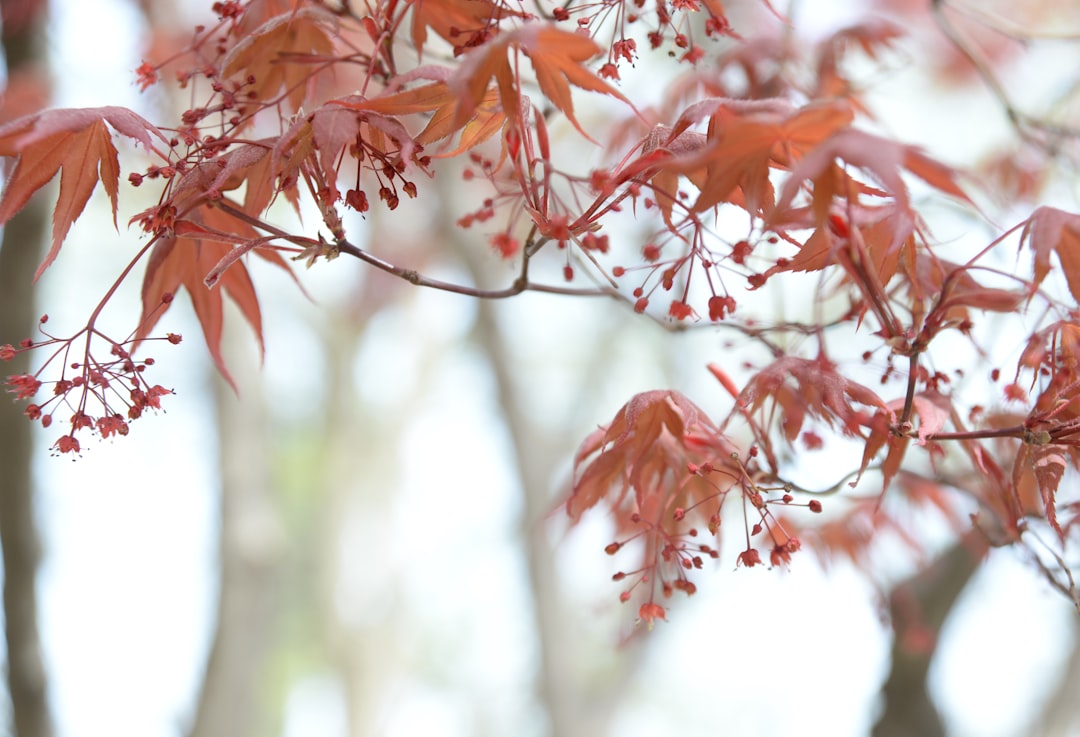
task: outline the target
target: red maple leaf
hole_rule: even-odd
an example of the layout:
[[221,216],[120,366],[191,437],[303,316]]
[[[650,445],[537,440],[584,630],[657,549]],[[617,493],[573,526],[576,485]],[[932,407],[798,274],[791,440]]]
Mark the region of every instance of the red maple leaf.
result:
[[117,150],[113,144],[109,127],[142,144],[145,149],[152,150],[151,135],[168,143],[157,128],[130,110],[118,106],[82,109],[50,110],[18,119],[0,127],[0,156],[17,158],[14,171],[10,174],[0,202],[0,225],[7,223],[29,200],[32,195],[61,172],[60,188],[53,214],[52,243],[43,261],[35,273],[35,280],[54,261],[71,226],[81,214],[99,179],[110,199],[115,223],[117,208],[118,182],[120,173]]
[[513,52],[522,51],[531,60],[541,91],[549,102],[564,114],[582,135],[589,137],[575,117],[570,86],[610,95],[630,105],[630,101],[616,89],[602,80],[586,67],[585,63],[601,51],[601,47],[588,37],[541,23],[531,23],[519,29],[503,34],[466,55],[450,84],[461,100],[456,112],[455,126],[459,126],[472,117],[474,110],[484,102],[491,79],[495,78],[503,113],[509,118],[520,121],[522,114],[522,100],[519,81],[512,58]]
[[[237,220],[216,207],[205,205],[175,224],[175,235],[161,238],[151,251],[142,287],[142,313],[135,341],[142,340],[151,332],[163,313],[160,308],[164,294],[175,294],[181,287],[188,292],[210,353],[221,374],[236,388],[221,353],[223,318],[223,291],[237,305],[255,333],[261,350],[263,346],[261,312],[254,286],[244,262],[238,259],[219,272],[215,287],[207,287],[206,278],[232,252],[234,245],[263,240],[253,227]],[[289,271],[288,265],[276,251],[257,247],[254,252],[271,263]]]

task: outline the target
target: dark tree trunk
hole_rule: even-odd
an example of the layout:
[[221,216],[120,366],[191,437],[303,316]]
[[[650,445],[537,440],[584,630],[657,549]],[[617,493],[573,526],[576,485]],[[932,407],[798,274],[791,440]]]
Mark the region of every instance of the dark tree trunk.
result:
[[[5,631],[7,650],[7,681],[11,701],[13,733],[22,737],[49,737],[54,732],[47,697],[47,683],[37,624],[36,574],[40,556],[40,544],[34,510],[31,469],[33,425],[22,415],[22,405],[4,397],[0,402],[0,542],[3,554]],[[32,276],[42,253],[48,225],[46,205],[39,198],[5,225],[0,250],[0,343],[16,343],[32,334],[36,323]],[[38,48],[42,34],[44,2],[24,0],[0,0],[5,60],[10,80],[39,59]],[[2,375],[28,373],[29,362],[24,354],[0,365]]]
[[[274,501],[270,459],[264,431],[267,425],[264,409],[253,392],[239,400],[219,377],[214,394],[218,417],[220,465],[220,533],[219,537],[220,581],[216,628],[189,737],[251,737],[267,733],[269,708],[263,703],[266,690],[266,665],[273,643],[273,627],[279,606],[280,578],[284,549],[284,533]],[[230,360],[234,368],[242,361]]]
[[941,554],[929,567],[894,587],[890,596],[889,604],[895,636],[893,645],[891,670],[882,689],[883,709],[873,730],[873,737],[945,737],[946,731],[927,689],[927,678],[942,626],[982,558],[985,548],[980,532],[975,531]]

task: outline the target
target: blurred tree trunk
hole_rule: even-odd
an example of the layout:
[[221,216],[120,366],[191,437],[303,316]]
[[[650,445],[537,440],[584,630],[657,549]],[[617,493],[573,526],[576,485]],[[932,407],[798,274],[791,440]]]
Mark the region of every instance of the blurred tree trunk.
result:
[[[553,506],[553,472],[573,451],[573,445],[567,446],[566,438],[555,438],[530,417],[524,392],[543,392],[547,388],[520,383],[523,368],[497,319],[501,303],[493,300],[478,300],[475,336],[491,367],[500,408],[511,445],[511,454],[523,495],[523,515],[520,534],[528,567],[538,648],[537,697],[549,716],[548,734],[558,737],[590,737],[607,733],[623,693],[637,673],[644,654],[643,647],[624,647],[618,654],[617,677],[606,677],[602,683],[592,682],[574,666],[580,659],[580,641],[568,636],[565,599],[558,580],[554,552],[544,533],[543,521],[550,516]],[[472,274],[473,282],[482,287],[490,287],[493,280],[482,243],[466,240],[458,230],[448,227],[445,232],[453,233],[452,245]],[[586,387],[595,375],[598,382],[608,347],[602,341],[594,343],[595,373],[587,371],[580,380]],[[449,201],[450,193],[444,193],[442,202]]]
[[1080,682],[1080,628],[1073,619],[1072,624],[1074,642],[1055,690],[1049,697],[1041,713],[1035,721],[1024,733],[1031,735],[1038,734],[1044,737],[1065,737],[1080,734],[1080,704],[1076,699],[1077,686]]
[[[477,337],[490,363],[496,383],[500,407],[511,443],[513,458],[523,493],[524,511],[520,538],[524,544],[529,574],[540,659],[537,677],[538,696],[549,717],[549,734],[562,737],[604,734],[614,703],[609,699],[593,704],[589,720],[584,720],[573,679],[568,677],[571,671],[569,654],[559,633],[563,630],[563,617],[553,552],[545,539],[540,523],[551,511],[550,473],[560,459],[553,450],[551,439],[536,431],[526,414],[514,378],[514,363],[496,321],[496,305],[482,300],[478,306]],[[475,277],[482,278],[475,259],[468,259]],[[467,254],[469,246],[465,245],[460,251]]]
[[275,498],[265,404],[259,395],[259,370],[252,359],[244,360],[239,350],[227,351],[231,370],[249,390],[239,399],[222,378],[214,376],[214,403],[217,410],[220,490],[219,569],[220,579],[216,625],[190,737],[253,737],[269,733],[272,709],[264,703],[266,664],[274,643],[273,631],[280,602],[280,582],[284,552],[284,533]]
[[[349,577],[343,568],[360,563],[343,559],[342,546],[355,533],[356,519],[391,520],[392,497],[384,491],[400,486],[392,464],[375,460],[394,458],[404,422],[414,413],[405,408],[384,418],[370,411],[356,394],[352,367],[356,352],[369,324],[366,318],[385,305],[378,296],[382,289],[365,289],[360,304],[344,309],[329,310],[319,330],[326,364],[326,404],[322,414],[324,421],[318,428],[322,449],[321,460],[311,472],[312,491],[321,507],[316,519],[318,546],[316,553],[318,626],[326,657],[345,689],[346,733],[349,737],[363,737],[379,734],[379,701],[386,697],[385,684],[393,681],[401,667],[394,650],[401,633],[394,619],[356,622],[342,617],[341,599],[342,581]],[[374,528],[364,531],[374,539],[364,539],[363,546],[376,560],[381,542]],[[371,596],[388,593],[372,586]],[[368,275],[382,282],[390,281],[381,275]]]
[[[31,467],[33,426],[22,414],[23,402],[0,401],[0,531],[4,568],[4,604],[7,652],[7,678],[12,707],[13,732],[20,737],[47,737],[54,733],[47,698],[47,683],[37,623],[36,574],[40,556],[40,542],[34,511]],[[33,334],[36,324],[32,275],[41,257],[48,224],[46,203],[39,197],[4,226],[0,254],[0,343],[15,343]],[[0,15],[3,25],[3,46],[9,82],[38,62],[45,3],[25,0],[0,0]],[[29,372],[29,362],[23,354],[2,365],[5,375]]]
[[946,731],[927,688],[927,679],[941,629],[957,600],[982,560],[985,549],[982,533],[976,530],[955,543],[935,559],[930,566],[896,585],[890,594],[889,603],[894,632],[890,671],[881,691],[883,709],[873,730],[873,737],[944,737]]

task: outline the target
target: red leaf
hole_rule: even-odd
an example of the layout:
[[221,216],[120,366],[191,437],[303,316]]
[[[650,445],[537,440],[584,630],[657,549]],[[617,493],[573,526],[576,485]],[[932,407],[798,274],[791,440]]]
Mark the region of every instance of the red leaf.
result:
[[[232,244],[263,240],[258,232],[248,224],[238,221],[219,209],[211,206],[204,206],[189,216],[193,220],[177,222],[176,235],[159,241],[151,252],[142,288],[143,309],[136,341],[144,339],[152,330],[164,312],[161,308],[162,295],[183,288],[188,292],[212,358],[221,373],[235,389],[235,384],[225,365],[221,352],[223,320],[223,292],[233,300],[255,332],[261,351],[263,347],[261,313],[257,296],[245,264],[239,260],[222,272],[215,288],[208,288],[204,280],[219,263],[233,251]],[[288,266],[277,252],[256,248],[257,255],[287,270]]]
[[913,398],[912,406],[913,412],[920,420],[917,433],[918,437],[917,445],[925,445],[927,437],[941,431],[948,420],[952,409],[951,400],[938,392],[932,391],[924,391],[916,394]]
[[886,457],[881,466],[882,479],[882,495],[886,492],[893,479],[899,471],[909,443],[909,438],[905,436],[898,437],[893,431],[894,415],[892,411],[878,410],[869,421],[869,431],[863,453],[861,464],[855,479],[850,485],[854,489],[872,460],[883,447],[889,447]]
[[[678,189],[678,175],[686,176],[701,192],[691,208],[698,212],[705,212],[723,202],[734,203],[754,214],[765,216],[771,212],[774,200],[772,169],[788,169],[806,152],[849,124],[853,116],[849,107],[834,102],[810,104],[800,109],[776,100],[754,101],[714,98],[692,104],[680,115],[673,128],[658,125],[642,144],[642,157],[619,173],[621,180],[647,172],[666,220],[670,223],[671,197]],[[709,127],[705,135],[689,129],[706,120]]]
[[[454,151],[441,153],[439,157],[452,157],[485,141],[501,129],[506,117],[498,105],[498,90],[489,90],[484,99],[474,107],[471,117],[458,121],[459,95],[452,91],[445,81],[436,81],[411,89],[364,100],[351,99],[335,100],[330,103],[357,110],[377,112],[389,116],[400,116],[419,113],[430,113],[425,127],[416,137],[416,143],[425,145],[448,137],[460,129],[461,133],[459,145]],[[439,74],[440,68],[424,67],[424,76],[449,76]]]
[[[717,496],[717,486],[687,473],[687,464],[709,462],[717,467],[728,462],[735,448],[716,428],[699,408],[679,392],[658,390],[635,395],[617,414],[609,426],[592,433],[581,446],[575,459],[576,479],[571,496],[567,502],[567,512],[576,521],[584,511],[604,500],[616,513],[620,526],[627,525],[631,513],[654,515],[667,508],[693,508],[695,499]],[[607,498],[614,489],[614,497]]]
[[1026,243],[1033,253],[1034,263],[1034,277],[1030,288],[1033,294],[1050,271],[1050,252],[1056,253],[1069,288],[1074,299],[1080,302],[1080,216],[1050,207],[1044,206],[1036,209],[1025,223],[1021,236],[1021,247]]
[[[786,261],[769,268],[764,274],[766,278],[783,271],[816,271],[843,261],[839,250],[852,230],[857,228],[881,283],[886,285],[895,274],[903,254],[915,252],[914,239],[918,223],[917,219],[911,211],[892,202],[877,206],[869,206],[852,203],[844,205],[844,218],[837,222],[837,213],[830,212],[827,226],[817,228],[799,247],[799,252]],[[797,209],[784,214],[801,222],[805,210]],[[786,224],[778,224],[780,230],[786,229]],[[838,225],[845,230],[838,232]]]
[[749,412],[759,411],[767,400],[781,410],[780,423],[782,431],[789,442],[793,442],[799,436],[806,415],[818,417],[831,426],[839,424],[842,434],[860,437],[863,428],[871,422],[871,415],[855,407],[852,402],[882,410],[887,410],[885,403],[872,390],[849,379],[837,372],[835,365],[823,357],[811,360],[787,355],[778,359],[752,377],[740,394],[738,400],[739,408]]
[[119,163],[107,124],[151,150],[151,133],[164,141],[164,137],[157,128],[129,110],[115,106],[89,109],[51,110],[22,118],[0,127],[0,156],[17,157],[17,163],[6,184],[0,204],[0,224],[6,223],[24,207],[34,193],[61,172],[60,190],[53,215],[52,243],[43,261],[35,273],[35,280],[54,261],[71,226],[81,214],[99,179],[110,199],[115,223],[117,207]]
[[313,72],[310,60],[330,55],[333,51],[333,38],[337,31],[337,19],[333,14],[322,8],[304,7],[274,17],[241,38],[240,42],[230,50],[223,62],[223,72],[226,77],[245,79],[254,76],[255,83],[244,88],[250,90],[258,100],[272,100],[284,91],[293,110],[298,110],[307,93],[306,84]]
[[530,14],[509,8],[505,3],[488,0],[412,0],[412,42],[419,56],[425,47],[428,27],[454,46],[455,55],[468,48],[479,45],[496,32],[499,21],[506,17],[527,18]]
[[[1017,454],[1013,467],[1012,476],[1013,485],[1023,513],[1028,514],[1044,515],[1048,523],[1064,541],[1065,534],[1057,518],[1056,494],[1067,465],[1067,458],[1062,447],[1050,444],[1042,445],[1024,443]],[[1041,502],[1041,511],[1036,505]]]
[[905,169],[939,190],[952,195],[965,202],[971,201],[956,182],[956,172],[922,153],[918,148],[852,128],[844,128],[808,153],[793,169],[779,197],[777,208],[781,213],[790,205],[799,189],[806,180],[813,180],[815,211],[822,222],[835,195],[847,195],[839,187],[834,164],[838,160],[860,169],[877,181],[905,209],[909,208],[908,191],[900,172]]
[[531,60],[541,91],[556,108],[563,112],[581,134],[589,138],[574,115],[570,85],[610,95],[631,105],[629,100],[617,90],[599,78],[584,65],[602,49],[595,42],[585,36],[541,23],[530,23],[515,31],[503,34],[466,55],[451,82],[451,87],[460,97],[454,125],[459,126],[472,117],[474,111],[485,99],[491,78],[495,79],[503,112],[506,116],[520,121],[522,112],[520,84],[509,54],[518,51],[524,52]]

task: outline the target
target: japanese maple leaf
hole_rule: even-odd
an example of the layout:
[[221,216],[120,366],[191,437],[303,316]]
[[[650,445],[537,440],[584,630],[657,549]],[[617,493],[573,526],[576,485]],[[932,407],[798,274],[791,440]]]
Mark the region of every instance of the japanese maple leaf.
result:
[[[1061,445],[1025,443],[1024,443],[1017,454],[1012,471],[1012,481],[1018,503],[1023,513],[1044,515],[1048,523],[1064,541],[1065,533],[1058,520],[1056,504],[1056,494],[1069,460],[1066,447]],[[1037,511],[1034,499],[1041,501],[1042,509]],[[1076,466],[1076,455],[1072,453],[1072,466]]]
[[333,51],[333,38],[336,33],[337,21],[333,14],[321,8],[307,7],[274,17],[244,37],[227,55],[223,64],[224,76],[235,78],[254,78],[254,84],[244,88],[253,92],[258,100],[272,100],[283,90],[293,110],[298,110],[306,94],[306,84],[312,74],[311,60],[330,55]]
[[503,34],[466,55],[458,71],[450,81],[451,88],[461,97],[454,123],[459,126],[472,117],[475,110],[485,99],[491,79],[495,78],[503,113],[520,123],[522,102],[520,84],[511,55],[515,51],[521,51],[530,58],[540,89],[549,101],[564,114],[582,135],[589,138],[574,115],[571,86],[610,95],[630,105],[627,98],[588,69],[584,64],[602,50],[600,46],[587,37],[543,23],[530,23],[517,30]]
[[[161,308],[163,294],[175,294],[181,287],[188,292],[210,353],[219,371],[235,388],[235,384],[225,365],[221,352],[223,320],[223,292],[233,300],[255,332],[261,351],[263,347],[261,313],[253,283],[243,261],[237,260],[219,274],[214,288],[208,288],[204,279],[230,254],[234,244],[260,239],[261,235],[248,224],[237,220],[218,208],[207,205],[189,215],[189,219],[176,222],[174,236],[161,239],[151,251],[142,287],[142,314],[136,336],[136,342],[148,336],[164,312]],[[288,265],[278,253],[266,249],[254,249],[256,254],[274,264],[289,271]]]
[[787,440],[794,441],[799,435],[807,415],[820,418],[831,426],[838,424],[842,433],[849,436],[861,436],[863,427],[869,425],[872,416],[864,410],[858,409],[855,404],[882,410],[888,409],[882,399],[870,389],[847,378],[838,372],[836,366],[823,357],[811,360],[793,356],[783,356],[753,376],[741,392],[737,401],[739,408],[749,412],[756,412],[768,401],[781,411],[780,426]]
[[902,177],[902,170],[910,172],[935,188],[968,203],[972,202],[956,182],[956,172],[947,166],[931,158],[917,148],[852,128],[843,128],[810,151],[795,165],[778,198],[777,211],[782,212],[791,204],[803,183],[809,180],[813,182],[813,207],[819,223],[825,223],[835,196],[855,201],[851,194],[852,181],[835,163],[841,160],[846,166],[858,168],[879,184],[903,209],[911,209],[908,189]]
[[428,28],[453,45],[456,55],[467,48],[478,46],[497,30],[499,21],[506,17],[525,18],[530,17],[528,13],[511,8],[503,2],[492,2],[488,0],[409,0],[412,7],[412,41],[420,57],[426,44]]
[[343,150],[351,146],[358,146],[373,160],[377,157],[381,163],[399,161],[409,165],[415,164],[416,144],[401,123],[394,118],[371,112],[358,112],[335,105],[327,105],[312,112],[307,118],[312,130],[313,142],[318,154],[318,160],[333,194],[337,195],[334,183]]
[[[651,519],[675,506],[692,507],[694,503],[717,494],[717,487],[688,472],[688,463],[701,464],[707,461],[719,467],[729,462],[735,447],[716,428],[700,408],[679,392],[658,390],[637,394],[617,414],[609,426],[596,431],[583,442],[575,458],[576,478],[572,493],[566,504],[567,512],[575,522],[588,509],[603,501],[614,511],[620,527],[632,528],[631,515],[637,513]],[[739,476],[730,474],[726,483],[730,485]]]
[[[857,231],[866,247],[867,254],[882,284],[888,284],[896,273],[902,260],[907,261],[909,268],[916,252],[916,237],[921,231],[922,224],[914,213],[892,201],[879,205],[870,206],[846,202],[841,216],[844,228]],[[840,251],[845,241],[832,227],[817,227],[806,240],[799,245],[799,251],[793,256],[765,271],[766,278],[783,271],[811,272],[821,270],[840,261]],[[774,223],[777,233],[797,228],[815,228],[815,214],[808,208],[798,208],[784,213],[792,222]]]
[[1024,225],[1021,236],[1021,246],[1026,245],[1032,251],[1034,260],[1034,273],[1030,289],[1033,294],[1050,271],[1050,253],[1056,253],[1071,294],[1080,303],[1080,215],[1071,213],[1043,205],[1035,210]]
[[[643,142],[641,158],[619,173],[622,179],[642,173],[649,178],[666,221],[671,224],[670,213],[678,188],[678,176],[686,176],[701,192],[691,207],[698,212],[705,212],[724,202],[735,204],[750,212],[764,216],[772,209],[774,199],[772,169],[787,169],[806,152],[852,122],[852,111],[845,105],[833,102],[813,104],[798,109],[777,100],[751,101],[712,97],[691,105],[680,116],[672,128],[657,126]],[[707,120],[709,125],[705,134],[694,131],[690,127]]]
[[61,172],[60,189],[53,215],[52,243],[43,261],[35,273],[35,280],[54,261],[71,226],[81,214],[99,179],[110,199],[115,225],[117,209],[119,167],[117,151],[113,143],[109,127],[142,144],[145,149],[152,150],[151,136],[167,141],[156,127],[126,108],[111,107],[51,110],[18,119],[0,127],[0,156],[17,158],[14,170],[9,176],[0,203],[0,225],[6,223],[26,205],[34,193]]
[[732,118],[728,115],[714,115],[710,121],[708,139],[717,143],[710,152],[706,176],[700,186],[701,194],[693,206],[696,211],[704,212],[724,201],[729,201],[736,187],[742,188],[742,205],[750,212],[764,214],[773,204],[773,191],[770,176],[771,167],[786,168],[803,156],[804,152],[848,125],[853,117],[849,107],[829,102],[807,106],[777,120],[762,119],[759,115],[745,114]]
[[333,100],[328,104],[339,105],[358,110],[375,111],[390,116],[399,116],[421,113],[430,114],[425,127],[415,138],[416,143],[426,145],[446,138],[460,130],[458,145],[455,149],[437,154],[443,158],[450,158],[474,147],[491,137],[502,128],[506,117],[499,106],[497,90],[489,90],[484,98],[473,110],[472,117],[462,124],[456,122],[460,99],[459,95],[452,91],[447,82],[440,79],[414,88],[359,101],[351,99]]
[[1024,292],[988,287],[977,281],[971,273],[971,268],[953,263],[920,250],[914,254],[911,287],[921,295],[932,297],[935,303],[934,314],[930,318],[937,320],[944,319],[957,323],[968,318],[968,307],[993,312],[1014,312],[1020,309],[1027,296]]
[[1053,392],[1061,389],[1058,377],[1062,373],[1067,377],[1073,375],[1080,362],[1080,323],[1073,318],[1054,322],[1030,336],[1018,362],[1017,376],[1022,368],[1051,376],[1053,380],[1040,397],[1040,411],[1051,411],[1062,397],[1056,396]]
[[[212,159],[195,163],[173,179],[167,191],[168,202],[176,211],[185,212],[204,203],[208,198],[213,199],[247,184],[245,196],[245,212],[258,215],[268,205],[274,194],[274,179],[270,174],[269,162],[271,150],[278,139],[274,138],[241,144]],[[133,221],[148,214],[144,212],[136,216]]]

